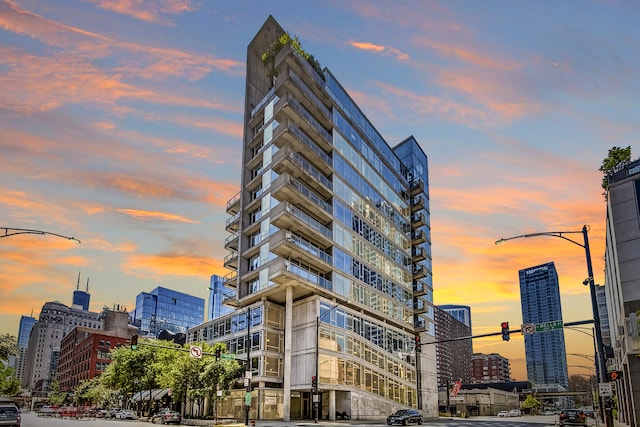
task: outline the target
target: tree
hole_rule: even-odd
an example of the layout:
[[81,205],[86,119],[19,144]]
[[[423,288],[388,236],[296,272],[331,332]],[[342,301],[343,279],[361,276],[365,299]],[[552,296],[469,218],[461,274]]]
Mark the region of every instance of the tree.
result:
[[631,147],[622,148],[613,146],[608,152],[608,156],[603,161],[599,170],[604,174],[603,179],[602,186],[606,191],[608,188],[608,176],[621,170],[631,161]]
[[0,335],[0,360],[8,360],[9,356],[13,355],[17,355],[17,341],[16,337],[11,335],[7,333],[7,334]]
[[17,394],[20,389],[20,383],[18,379],[14,375],[14,370],[0,362],[0,395],[4,395],[11,396]]
[[524,409],[529,409],[531,414],[537,413],[538,410],[542,403],[532,395],[528,394],[523,402],[521,406]]
[[60,392],[60,387],[58,381],[55,380],[50,383],[49,388],[49,402],[51,405],[60,406],[63,404],[66,399],[67,395],[66,393]]

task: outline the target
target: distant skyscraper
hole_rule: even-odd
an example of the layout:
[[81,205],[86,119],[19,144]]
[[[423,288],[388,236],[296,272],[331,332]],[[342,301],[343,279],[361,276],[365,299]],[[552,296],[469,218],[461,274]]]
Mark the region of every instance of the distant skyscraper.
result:
[[210,290],[208,305],[208,316],[207,320],[211,320],[233,311],[233,309],[223,305],[224,299],[234,295],[233,291],[225,287],[223,282],[223,278],[216,275],[211,276],[209,291]]
[[606,296],[606,290],[604,286],[599,285],[595,285],[596,295],[596,299],[600,321],[600,326],[602,337],[603,343],[606,345],[611,345],[611,338],[608,314]]
[[440,305],[437,307],[448,313],[459,321],[464,324],[470,328],[472,328],[471,315],[471,310],[469,306],[461,305],[448,304],[444,305]]
[[161,287],[157,287],[148,293],[144,292],[139,294],[136,298],[136,307],[132,314],[132,322],[138,328],[141,335],[157,337],[164,329],[172,334],[181,333],[186,333],[188,329],[204,322],[204,299],[192,295]]
[[[520,288],[523,324],[531,323],[535,324],[556,321],[562,321],[562,312],[557,271],[553,262],[525,269],[519,271]],[[527,371],[528,380],[535,386],[550,386],[559,385],[566,389],[568,385],[568,375],[564,334],[563,328],[550,331],[524,335]]]
[[80,271],[78,274],[78,280],[76,290],[73,292],[72,307],[80,308],[83,310],[88,311],[90,302],[89,285],[89,280],[87,277],[86,291],[82,291],[79,289],[80,281]]
[[22,315],[20,321],[18,335],[18,354],[16,366],[16,377],[22,382],[24,377],[25,365],[28,348],[30,334],[37,321],[34,317]]

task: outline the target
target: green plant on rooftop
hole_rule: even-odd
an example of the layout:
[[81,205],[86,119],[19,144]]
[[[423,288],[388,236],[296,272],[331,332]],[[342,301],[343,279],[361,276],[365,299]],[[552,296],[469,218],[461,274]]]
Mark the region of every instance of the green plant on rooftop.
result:
[[320,76],[323,76],[322,70],[320,65],[313,55],[307,52],[303,49],[299,40],[298,36],[292,37],[289,33],[285,33],[269,46],[269,48],[263,53],[261,58],[264,64],[269,70],[268,75],[273,83],[277,76],[277,72],[275,69],[275,59],[277,55],[285,46],[290,45],[293,50],[308,62]]

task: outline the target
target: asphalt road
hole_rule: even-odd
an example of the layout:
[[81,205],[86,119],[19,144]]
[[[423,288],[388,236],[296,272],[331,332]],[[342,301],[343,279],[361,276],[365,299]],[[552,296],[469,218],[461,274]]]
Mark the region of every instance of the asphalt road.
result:
[[[524,416],[509,418],[487,417],[474,417],[469,419],[447,418],[425,421],[422,426],[455,427],[537,427],[557,425],[557,416]],[[143,421],[119,420],[89,419],[62,419],[47,417],[40,417],[33,413],[22,413],[22,427],[139,427],[143,426],[150,427],[150,423]],[[281,421],[264,421],[260,420],[256,422],[256,427],[334,427],[357,426],[386,427],[386,423],[376,423],[353,420],[347,421],[320,421],[317,425],[311,420],[285,422]],[[589,420],[589,426],[595,425],[593,420]],[[212,421],[207,427],[214,426]]]

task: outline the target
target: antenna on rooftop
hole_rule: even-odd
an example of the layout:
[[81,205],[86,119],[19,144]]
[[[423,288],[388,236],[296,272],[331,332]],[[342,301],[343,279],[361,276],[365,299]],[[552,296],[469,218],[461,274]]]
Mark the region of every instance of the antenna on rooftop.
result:
[[87,277],[86,292],[87,294],[89,291],[89,277]]
[[80,269],[79,269],[77,281],[77,287],[76,289],[78,292],[79,288],[80,274]]

